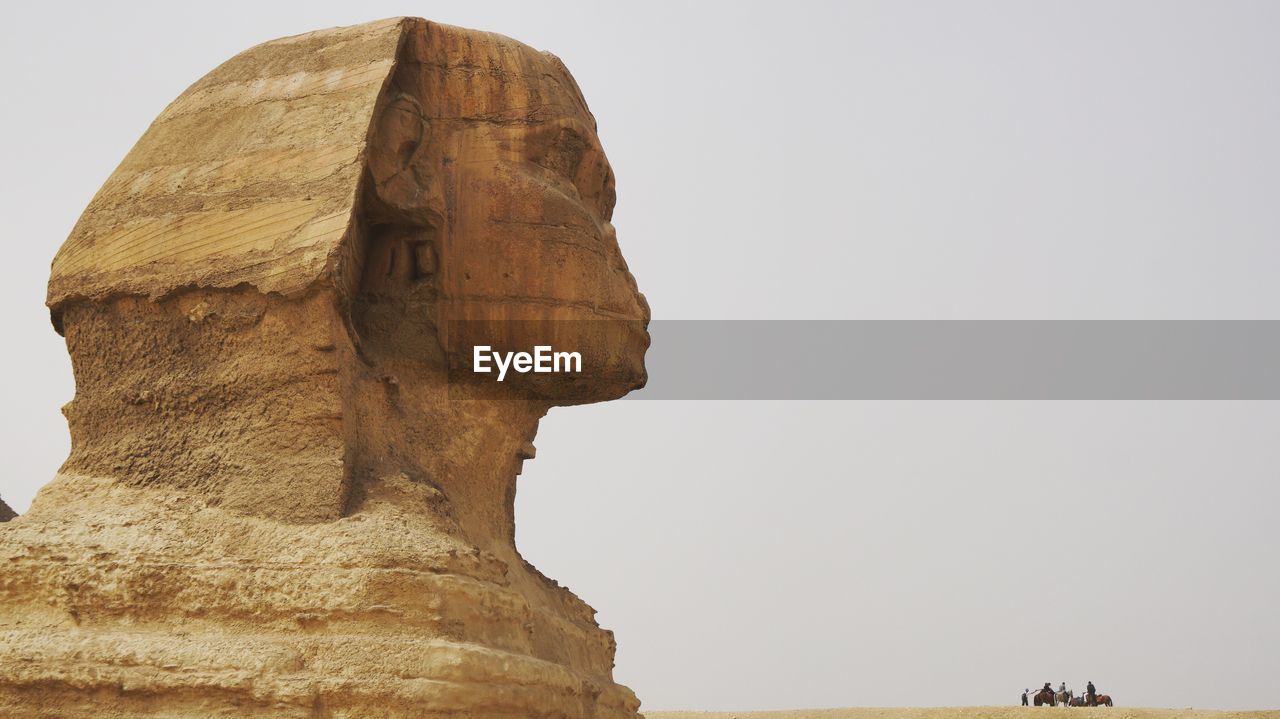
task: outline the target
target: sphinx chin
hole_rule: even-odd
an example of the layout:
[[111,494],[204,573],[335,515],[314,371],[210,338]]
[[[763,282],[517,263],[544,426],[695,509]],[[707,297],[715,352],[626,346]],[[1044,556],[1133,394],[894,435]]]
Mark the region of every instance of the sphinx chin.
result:
[[[622,259],[612,227],[613,179],[581,92],[558,60],[505,38],[409,18],[275,40],[247,51],[202,78],[163,112],[92,201],[54,262],[47,302],[72,358],[77,394],[65,410],[72,437],[72,455],[25,515],[0,526],[0,715],[80,717],[446,717],[637,717],[639,701],[612,678],[614,642],[588,605],[523,561],[514,545],[514,495],[540,419],[551,406],[607,400],[643,385],[648,309]],[[519,394],[459,396],[452,372],[450,322],[489,322],[488,344],[530,339],[517,328],[533,323],[581,352],[581,372],[528,374]]]

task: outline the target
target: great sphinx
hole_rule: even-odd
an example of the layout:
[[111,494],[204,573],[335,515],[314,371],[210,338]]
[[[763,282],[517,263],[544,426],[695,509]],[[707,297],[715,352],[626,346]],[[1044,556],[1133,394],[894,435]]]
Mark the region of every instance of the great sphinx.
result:
[[[64,409],[73,439],[70,456],[27,513],[0,528],[0,717],[93,717],[637,717],[638,700],[612,678],[614,642],[588,605],[523,561],[514,544],[514,489],[540,420],[551,407],[612,399],[643,385],[649,309],[620,253],[613,227],[614,179],[580,90],[559,59],[497,35],[402,18],[276,40],[247,50],[200,79],[163,111],[93,199],[53,262],[47,305],[72,358],[77,395]],[[454,322],[473,323],[519,346],[536,325],[560,343],[589,349],[581,375],[468,394],[449,375],[459,335]]]

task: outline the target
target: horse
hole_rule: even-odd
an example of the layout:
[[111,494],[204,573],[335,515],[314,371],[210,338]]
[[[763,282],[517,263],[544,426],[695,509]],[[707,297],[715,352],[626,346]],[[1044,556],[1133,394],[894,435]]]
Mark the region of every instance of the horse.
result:
[[1056,700],[1064,706],[1069,706],[1071,701],[1073,700],[1073,693],[1071,690],[1056,692]]
[[1045,705],[1056,706],[1056,701],[1055,694],[1051,688],[1042,688],[1041,690],[1037,691],[1033,698],[1034,706],[1040,706]]
[[1114,706],[1112,699],[1109,695],[1103,694],[1096,694],[1094,701],[1094,706],[1105,706],[1110,707]]

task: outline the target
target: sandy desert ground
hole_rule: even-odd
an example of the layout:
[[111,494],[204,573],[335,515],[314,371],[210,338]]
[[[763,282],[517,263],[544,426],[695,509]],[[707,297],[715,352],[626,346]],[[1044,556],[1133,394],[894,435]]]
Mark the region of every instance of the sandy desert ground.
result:
[[956,719],[1044,719],[1059,716],[1055,712],[1063,711],[1065,716],[1074,719],[1093,719],[1097,718],[1118,719],[1280,719],[1280,710],[1252,711],[1222,711],[1187,709],[1105,707],[1097,708],[1070,708],[977,706],[972,707],[896,708],[855,708],[752,712],[643,712],[646,719]]

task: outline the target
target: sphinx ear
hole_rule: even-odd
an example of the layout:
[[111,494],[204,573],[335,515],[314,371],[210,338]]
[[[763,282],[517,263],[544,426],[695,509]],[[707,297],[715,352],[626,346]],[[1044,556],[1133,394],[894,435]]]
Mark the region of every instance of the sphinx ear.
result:
[[[380,102],[370,129],[360,215],[362,254],[360,292],[366,295],[413,297],[419,301],[434,301],[436,294],[436,280],[444,207],[441,173],[443,159],[421,101],[412,92],[392,89]],[[393,88],[410,83],[393,82]]]
[[[344,319],[358,355],[368,363],[385,354],[411,352],[419,357],[439,355],[436,336],[439,288],[438,279],[445,209],[442,179],[443,153],[423,103],[411,88],[415,85],[402,67],[378,102],[370,125],[363,158],[364,164],[358,211],[346,243],[339,283]],[[431,348],[416,346],[425,340]]]
[[422,102],[412,92],[391,89],[380,101],[371,125],[366,149],[365,212],[374,223],[392,223],[411,226],[439,227],[444,213],[443,191],[440,183],[441,155],[439,151],[440,144],[433,135],[433,124],[429,121]]

